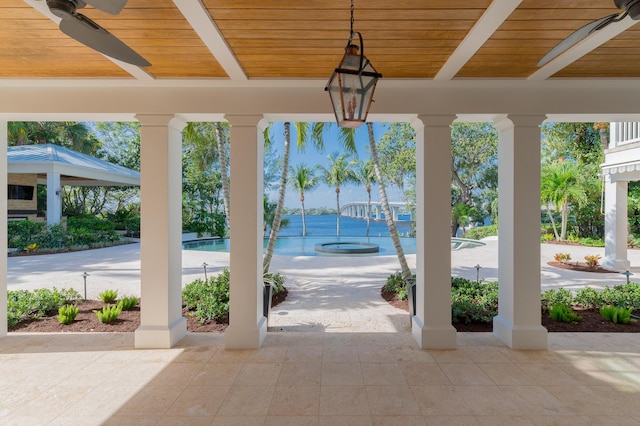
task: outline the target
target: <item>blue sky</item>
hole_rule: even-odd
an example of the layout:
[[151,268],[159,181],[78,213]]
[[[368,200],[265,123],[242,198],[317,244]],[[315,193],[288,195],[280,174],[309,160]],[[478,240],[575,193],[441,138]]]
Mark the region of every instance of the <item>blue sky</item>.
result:
[[[325,151],[321,153],[312,146],[308,146],[304,152],[299,153],[296,146],[295,131],[291,132],[291,148],[290,163],[291,168],[303,163],[310,167],[320,164],[326,167],[329,163],[327,157],[335,151],[344,152],[338,141],[338,130],[337,126],[332,126],[324,136]],[[324,207],[336,209],[336,198],[335,189],[321,182],[317,188],[305,194],[305,208]],[[366,201],[367,193],[363,186],[348,184],[341,187],[340,198],[340,204],[343,205],[348,202],[359,201]],[[364,161],[370,158],[368,148],[368,137],[366,128],[364,125],[356,131],[356,140],[358,159]],[[276,150],[281,154],[283,143],[283,125],[274,122],[274,129],[271,135]],[[285,207],[294,208],[300,207],[299,194],[288,188],[285,200]],[[396,187],[391,187],[387,189],[389,201],[403,201],[402,192]],[[384,125],[374,125],[374,130],[376,141],[384,134]],[[376,186],[372,190],[372,200],[379,200],[378,190]],[[277,191],[272,191],[269,195],[270,201],[277,202]]]

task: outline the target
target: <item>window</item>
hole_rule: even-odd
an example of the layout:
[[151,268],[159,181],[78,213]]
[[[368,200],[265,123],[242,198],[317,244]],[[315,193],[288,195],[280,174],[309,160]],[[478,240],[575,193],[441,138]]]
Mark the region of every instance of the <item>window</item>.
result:
[[8,184],[8,199],[13,200],[33,200],[34,188],[33,186],[20,185],[16,185]]

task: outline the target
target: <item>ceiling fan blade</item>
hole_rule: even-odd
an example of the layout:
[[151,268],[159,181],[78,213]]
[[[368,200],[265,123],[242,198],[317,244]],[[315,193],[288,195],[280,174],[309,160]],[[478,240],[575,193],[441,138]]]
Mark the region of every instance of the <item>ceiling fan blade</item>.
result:
[[62,19],[60,23],[60,30],[64,33],[91,48],[113,58],[138,66],[151,66],[149,62],[120,40],[92,20],[81,14],[77,14]]
[[82,0],[86,3],[104,12],[115,15],[119,14],[126,4],[128,0]]
[[619,14],[613,14],[587,24],[574,32],[558,44],[541,59],[537,64],[538,67],[541,67],[573,46],[585,38],[593,32],[601,29],[613,22],[618,18]]

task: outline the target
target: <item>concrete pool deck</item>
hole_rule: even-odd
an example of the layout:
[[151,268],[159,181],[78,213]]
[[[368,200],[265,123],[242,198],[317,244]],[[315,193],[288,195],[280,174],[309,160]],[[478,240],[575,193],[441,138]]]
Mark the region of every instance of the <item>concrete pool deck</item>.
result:
[[[275,329],[317,330],[328,328],[337,331],[352,331],[373,330],[389,332],[408,329],[408,317],[406,313],[389,305],[379,297],[380,288],[389,275],[400,269],[395,256],[303,256],[293,257],[277,255],[273,258],[271,272],[280,272],[287,277],[286,285],[290,292],[287,302],[272,309],[269,326]],[[82,273],[87,271],[87,298],[96,299],[99,293],[107,289],[116,289],[120,295],[140,295],[140,243],[73,253],[8,258],[8,290],[47,288],[74,288],[82,293],[83,289]],[[585,255],[604,254],[604,248],[541,244],[541,272],[542,290],[562,287],[574,290],[588,285],[597,288],[625,283],[627,278],[618,273],[587,273],[559,269],[546,265],[557,252],[570,253],[573,260],[582,260]],[[494,238],[484,240],[485,246],[452,251],[452,275],[472,279],[476,279],[476,265],[480,265],[480,278],[490,281],[498,278],[498,241]],[[204,276],[202,264],[206,261],[208,274],[216,274],[229,265],[229,254],[224,252],[182,251],[183,285]],[[629,250],[630,269],[640,281],[640,250]],[[415,269],[416,254],[406,256],[410,267]]]

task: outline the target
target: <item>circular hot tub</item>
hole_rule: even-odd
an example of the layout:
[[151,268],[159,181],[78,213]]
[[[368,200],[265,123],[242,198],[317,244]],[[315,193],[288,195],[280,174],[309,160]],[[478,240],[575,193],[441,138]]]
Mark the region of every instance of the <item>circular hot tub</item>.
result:
[[334,254],[362,254],[379,253],[379,245],[372,243],[351,241],[337,241],[333,242],[315,244],[314,250],[319,253]]

